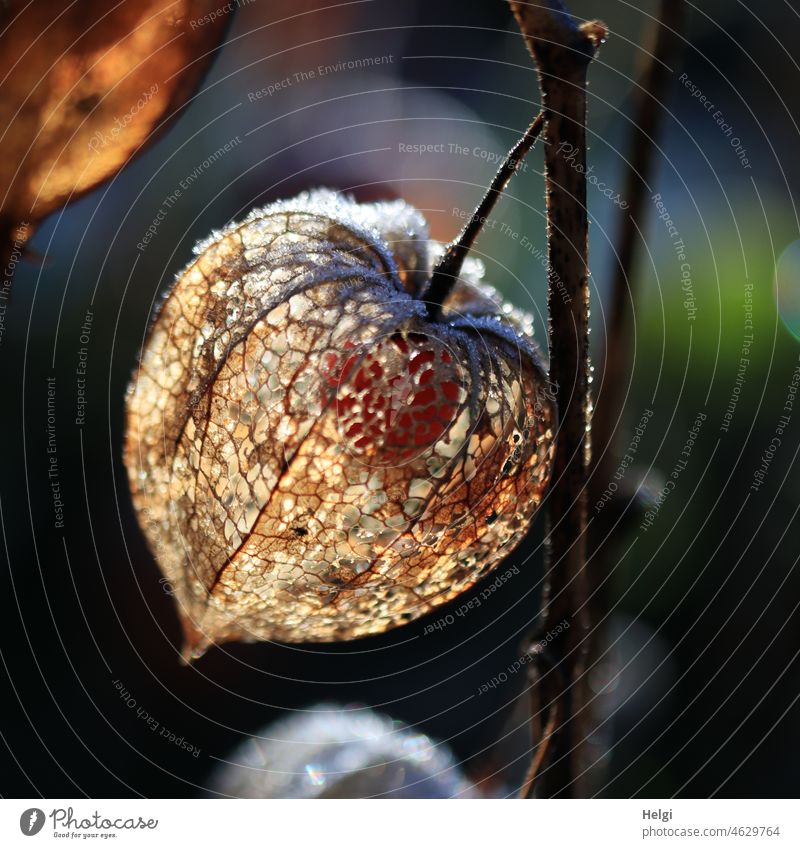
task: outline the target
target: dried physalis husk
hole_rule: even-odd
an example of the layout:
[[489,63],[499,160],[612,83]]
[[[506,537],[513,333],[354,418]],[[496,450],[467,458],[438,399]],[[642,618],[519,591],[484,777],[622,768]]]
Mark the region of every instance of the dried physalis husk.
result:
[[209,643],[230,640],[331,641],[380,633],[421,616],[472,586],[513,549],[527,530],[548,482],[556,416],[531,339],[530,319],[502,304],[496,291],[480,282],[481,265],[468,259],[438,321],[430,319],[420,296],[440,247],[429,242],[423,215],[401,201],[363,205],[331,192],[316,192],[260,209],[197,246],[197,259],[179,275],[152,324],[129,395],[126,458],[134,500],[150,543],[179,603],[189,650],[198,655]]

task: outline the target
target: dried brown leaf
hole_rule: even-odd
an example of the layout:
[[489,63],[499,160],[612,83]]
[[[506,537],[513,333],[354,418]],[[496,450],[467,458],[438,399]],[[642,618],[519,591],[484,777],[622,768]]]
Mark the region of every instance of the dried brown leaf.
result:
[[125,0],[116,4],[67,0],[9,0],[0,9],[0,121],[3,155],[0,159],[0,220],[8,232],[21,221],[35,223],[57,208],[92,189],[115,173],[154,137],[154,130],[174,117],[191,96],[219,45],[230,14],[206,21],[203,17],[219,8],[219,3],[202,0]]

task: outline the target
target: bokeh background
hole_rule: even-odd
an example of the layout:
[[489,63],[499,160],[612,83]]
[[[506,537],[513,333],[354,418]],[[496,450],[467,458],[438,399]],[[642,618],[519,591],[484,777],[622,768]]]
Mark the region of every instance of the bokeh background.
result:
[[[14,278],[0,350],[3,384],[1,501],[4,556],[0,590],[1,716],[0,791],[4,796],[196,796],[233,749],[268,724],[324,701],[371,706],[446,744],[484,794],[506,795],[518,784],[529,753],[525,670],[479,696],[480,687],[519,658],[538,609],[542,577],[542,521],[507,562],[520,571],[480,607],[425,636],[426,618],[379,638],[338,645],[224,645],[189,668],[179,664],[179,620],[133,514],[121,458],[124,396],[151,310],[200,238],[258,205],[320,185],[351,191],[361,200],[402,197],[424,210],[435,238],[452,239],[508,149],[539,107],[535,71],[505,3],[373,1],[331,5],[241,0],[217,60],[188,109],[167,134],[107,184],[42,224]],[[690,7],[687,42],[673,68],[652,181],[685,245],[693,302],[688,306],[673,239],[651,203],[637,269],[633,367],[623,376],[627,400],[618,439],[626,447],[645,409],[654,411],[626,477],[656,491],[675,467],[698,413],[706,416],[675,487],[646,531],[635,522],[616,537],[609,588],[612,613],[602,660],[589,676],[603,726],[590,740],[594,792],[607,796],[795,796],[800,789],[800,577],[798,573],[800,401],[795,404],[757,492],[750,487],[774,438],[800,357],[800,226],[798,222],[800,51],[792,34],[800,22],[795,2],[748,4],[710,0]],[[605,19],[611,34],[590,72],[589,162],[605,185],[622,193],[634,87],[657,3],[574,0],[575,15]],[[492,283],[536,316],[536,334],[546,340],[542,154],[539,148],[513,182],[476,247]],[[596,355],[595,390],[603,392],[602,341],[622,210],[590,184],[593,343]],[[55,528],[48,472],[47,387],[56,378],[56,436],[66,527]],[[80,348],[87,347],[85,424],[75,424],[76,372]],[[200,753],[157,735],[121,697],[120,684],[142,710]],[[144,248],[137,247],[163,203],[183,181],[189,183]],[[418,144],[441,145],[441,153],[403,152]],[[690,81],[715,107],[706,109],[685,82]],[[80,341],[88,311],[92,315],[89,341]],[[753,336],[744,368],[740,349]]]

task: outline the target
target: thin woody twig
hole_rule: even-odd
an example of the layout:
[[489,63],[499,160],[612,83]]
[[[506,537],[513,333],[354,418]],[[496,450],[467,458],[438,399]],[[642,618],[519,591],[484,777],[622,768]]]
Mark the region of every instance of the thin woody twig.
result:
[[521,798],[532,797],[537,781],[549,754],[551,738],[559,725],[561,716],[560,703],[558,699],[547,706],[546,713],[546,721],[542,723],[542,710],[540,705],[539,691],[542,674],[555,674],[558,678],[558,687],[563,689],[564,685],[563,675],[559,674],[559,669],[548,666],[548,654],[537,655],[533,647],[529,650],[535,660],[531,667],[530,684],[529,688],[531,721],[531,737],[534,742],[534,752],[521,788],[519,794]]
[[[612,281],[609,320],[606,334],[602,388],[593,417],[592,435],[595,458],[595,471],[591,479],[592,503],[600,497],[611,479],[617,457],[613,444],[623,405],[623,394],[630,371],[630,333],[635,290],[634,269],[647,212],[646,195],[654,168],[655,145],[664,112],[663,102],[672,72],[671,66],[680,51],[685,26],[686,10],[684,0],[662,0],[646,66],[635,94],[623,197],[628,204],[621,217],[617,241],[616,264]],[[592,549],[604,545],[614,519],[614,511],[604,510],[592,524]],[[601,565],[594,570],[599,589],[607,570]],[[595,595],[599,599],[604,593],[600,589]]]
[[[603,378],[593,418],[594,469],[590,479],[590,503],[598,503],[605,494],[616,469],[621,453],[615,449],[615,436],[623,414],[624,396],[632,370],[631,340],[633,308],[636,296],[635,271],[649,205],[647,201],[655,165],[656,142],[665,112],[664,102],[675,62],[680,53],[686,21],[685,0],[661,0],[659,15],[652,33],[645,66],[634,95],[623,196],[629,205],[622,212],[617,236],[615,269],[612,273],[609,317],[605,340]],[[632,484],[628,483],[625,496],[616,495],[595,517],[590,526],[590,618],[594,621],[604,620],[611,606],[609,578],[615,566],[615,542],[640,512],[636,509],[626,509],[631,500]],[[593,663],[604,640],[601,634],[595,637],[593,655],[588,660]]]
[[548,658],[538,644],[530,649],[534,659],[531,685],[535,699],[534,714],[542,711],[544,729],[523,791],[524,798],[537,794],[549,797],[569,797],[578,794],[576,776],[582,771],[580,758],[583,733],[579,720],[585,698],[582,674],[587,647],[586,578],[584,573],[586,546],[586,483],[589,459],[589,353],[588,220],[586,206],[586,76],[589,64],[606,34],[606,27],[597,21],[578,25],[559,0],[524,3],[511,0],[510,5],[537,65],[545,115],[545,167],[548,231],[548,287],[550,378],[555,389],[560,421],[548,507],[546,580],[542,616],[542,631],[546,631],[549,622],[567,619],[571,625],[549,643]]
[[528,127],[525,133],[509,152],[501,164],[486,193],[473,214],[458,236],[448,246],[433,271],[425,296],[429,319],[433,321],[440,319],[443,303],[454,287],[465,258],[472,246],[476,237],[482,229],[495,204],[522,160],[531,148],[538,137],[544,125],[544,116],[541,111]]

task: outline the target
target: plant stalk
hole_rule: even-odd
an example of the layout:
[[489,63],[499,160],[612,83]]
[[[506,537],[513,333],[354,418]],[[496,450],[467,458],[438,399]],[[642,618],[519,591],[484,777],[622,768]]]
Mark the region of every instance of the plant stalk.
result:
[[541,111],[532,122],[525,133],[508,153],[500,166],[487,191],[471,217],[455,240],[450,243],[435,267],[424,296],[426,303],[429,321],[437,321],[441,316],[442,306],[459,276],[464,260],[500,196],[519,165],[538,137],[544,125],[544,115]]
[[529,4],[511,1],[511,7],[538,67],[545,121],[545,171],[548,232],[548,289],[550,376],[559,408],[559,425],[552,480],[547,499],[546,583],[543,595],[540,634],[564,619],[571,624],[544,647],[540,637],[529,649],[533,657],[531,683],[535,714],[541,712],[534,725],[541,727],[532,764],[522,790],[522,796],[575,797],[580,794],[577,777],[582,771],[586,692],[583,675],[588,633],[586,561],[586,486],[590,452],[588,226],[586,203],[586,81],[589,64],[606,34],[606,27],[596,21],[579,26],[558,0]]
[[[657,138],[665,109],[663,105],[672,70],[670,66],[679,54],[685,26],[685,0],[662,0],[646,66],[635,93],[623,197],[629,205],[622,213],[618,231],[615,269],[612,280],[608,328],[606,333],[602,388],[594,415],[593,434],[597,469],[592,479],[592,492],[599,497],[607,486],[613,472],[616,454],[613,448],[614,435],[619,424],[624,402],[623,393],[629,385],[631,362],[630,339],[635,290],[634,272],[646,219],[648,193],[653,172]],[[597,544],[603,543],[604,534],[597,539]]]

